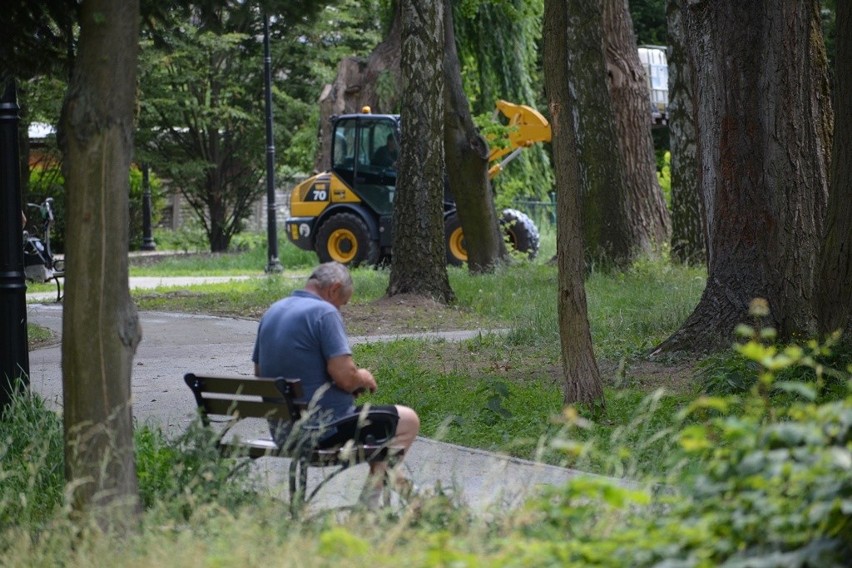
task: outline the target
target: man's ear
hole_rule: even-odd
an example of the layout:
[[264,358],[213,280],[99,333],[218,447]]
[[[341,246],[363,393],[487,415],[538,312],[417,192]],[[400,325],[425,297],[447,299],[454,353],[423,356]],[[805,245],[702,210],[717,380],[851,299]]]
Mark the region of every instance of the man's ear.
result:
[[333,298],[338,294],[340,290],[342,285],[339,283],[331,283],[327,288],[327,295],[329,299]]

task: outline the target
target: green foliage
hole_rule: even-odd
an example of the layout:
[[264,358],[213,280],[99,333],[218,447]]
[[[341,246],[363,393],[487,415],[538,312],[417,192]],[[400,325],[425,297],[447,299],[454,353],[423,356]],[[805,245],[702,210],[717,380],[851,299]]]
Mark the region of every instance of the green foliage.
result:
[[[852,354],[848,345],[839,343],[839,334],[828,337],[825,343],[821,344],[814,340],[807,341],[804,346],[795,345],[785,346],[777,343],[775,329],[760,327],[760,318],[756,318],[756,326],[740,325],[737,330],[744,342],[734,346],[739,356],[725,353],[713,355],[700,363],[697,377],[708,394],[713,395],[745,394],[757,389],[774,398],[804,398],[808,400],[834,400],[845,393],[846,374],[833,370],[852,368]],[[760,370],[765,367],[769,368],[775,389],[770,392],[765,389],[763,383],[767,375]],[[762,306],[762,301],[755,301],[753,305]]]
[[247,66],[242,61],[251,55],[261,62],[259,42],[248,34],[242,22],[226,18],[228,30],[210,31],[204,27],[204,23],[172,22],[173,27],[163,27],[157,41],[144,40],[141,59],[142,94],[140,98],[140,128],[137,137],[140,156],[157,172],[170,179],[174,190],[180,191],[191,205],[208,236],[212,250],[222,250],[241,227],[242,221],[249,213],[251,204],[264,190],[259,182],[264,171],[264,132],[262,96],[261,65]]
[[630,0],[629,7],[638,45],[658,45],[663,46],[667,45],[666,0]]
[[[62,252],[64,248],[64,240],[66,224],[64,178],[58,165],[51,167],[34,167],[30,172],[27,202],[39,207],[47,197],[52,197],[54,201],[53,205],[55,220],[51,236],[51,247],[54,252]],[[37,235],[43,239],[42,228],[43,219],[36,208],[27,206],[26,213],[28,220],[27,226],[31,233]]]
[[671,209],[671,155],[670,151],[666,151],[663,156],[663,161],[662,165],[658,167],[657,173],[657,177],[664,196],[665,201],[668,208]]
[[[493,114],[495,102],[500,99],[540,108],[542,82],[538,49],[541,35],[542,1],[506,0],[497,1],[469,0],[454,5],[454,22],[464,87],[474,115]],[[553,175],[545,145],[537,144],[526,150],[492,182],[498,195],[509,201],[518,197],[543,197],[552,189]]]
[[663,259],[639,259],[629,269],[612,274],[593,268],[587,280],[587,297],[590,323],[596,351],[601,357],[612,358],[630,357],[645,353],[668,337],[686,318],[693,309],[704,288],[706,277],[704,268],[675,267]]
[[[53,338],[54,334],[50,329],[28,322],[27,325],[27,335],[30,345],[43,343]],[[50,291],[54,291],[52,287]]]
[[158,508],[158,514],[176,520],[187,520],[200,510],[212,504],[229,509],[249,504],[256,499],[246,488],[248,470],[244,461],[223,457],[219,453],[212,433],[196,420],[177,438],[170,441],[159,427],[147,425],[135,431],[136,462],[139,485],[139,495],[143,505],[146,509]]
[[20,389],[13,394],[11,403],[4,409],[0,422],[0,548],[5,549],[10,543],[6,541],[6,532],[11,526],[38,532],[58,513],[62,506],[64,484],[62,423],[60,416],[48,409],[41,398]]
[[[286,505],[266,497],[251,499],[226,475],[193,473],[193,467],[215,462],[216,455],[204,456],[205,439],[194,439],[190,448],[168,441],[154,429],[145,429],[137,436],[140,482],[152,501],[138,535],[111,536],[62,522],[62,513],[54,512],[49,530],[38,531],[15,520],[0,529],[5,561],[13,565],[252,565],[272,557],[282,566],[338,566],[342,564],[381,566],[720,566],[845,566],[852,552],[852,387],[848,372],[832,371],[845,382],[845,393],[831,402],[765,396],[781,385],[774,374],[806,364],[810,348],[775,350],[757,333],[738,350],[759,366],[759,386],[744,395],[694,398],[662,429],[647,428],[638,440],[647,445],[657,440],[663,444],[655,455],[667,466],[656,475],[622,480],[579,474],[562,486],[546,486],[518,509],[496,509],[477,515],[440,487],[425,492],[404,510],[362,514],[336,511],[309,516],[296,523],[288,519]],[[588,462],[613,460],[612,452],[623,453],[579,434],[598,428],[599,423],[570,407],[560,414],[557,431],[543,439],[540,445],[560,454],[588,456]],[[634,420],[624,428],[641,430],[654,418],[658,395],[637,406]],[[513,397],[511,390],[496,386],[485,391]],[[191,499],[179,486],[202,488]],[[236,500],[224,498],[233,489]],[[215,503],[203,500],[217,493]]]
[[[303,175],[312,171],[317,147],[317,126],[319,119],[318,99],[324,86],[334,81],[340,61],[348,56],[365,57],[382,40],[383,32],[390,24],[391,8],[389,0],[342,0],[324,7],[315,20],[298,20],[295,24],[286,22],[293,30],[273,44],[277,63],[287,77],[298,77],[298,81],[279,82],[276,86],[276,129],[292,132],[291,138],[276,142],[281,153],[284,172],[286,176]],[[389,82],[385,76],[380,76],[379,96],[388,89],[380,86]],[[397,109],[381,108],[387,113]]]
[[[138,167],[132,166],[130,172],[129,232],[129,244],[130,250],[139,250],[142,244],[143,236],[143,199],[145,188],[143,182],[143,173]],[[165,194],[163,184],[156,174],[149,172],[148,181],[149,185],[151,212],[151,226],[156,226],[159,222],[165,202]]]
[[180,251],[185,253],[192,252],[201,252],[206,251],[209,247],[206,234],[197,219],[191,218],[183,222],[179,228],[174,230],[159,228],[154,228],[153,235],[158,250],[163,251]]
[[[67,222],[64,180],[59,166],[51,167],[35,167],[30,172],[28,202],[39,205],[48,197],[53,197],[55,221],[51,235],[51,247],[54,252],[63,252]],[[135,166],[130,169],[129,186],[129,237],[131,250],[138,249],[142,242],[142,216],[143,188],[141,171]],[[156,224],[165,201],[163,185],[157,175],[151,174],[149,178],[152,210],[152,225]],[[27,210],[28,226],[33,233],[44,239],[41,230],[42,219],[33,207]]]
[[[846,373],[847,389],[845,398],[824,404],[767,398],[759,388],[742,397],[699,397],[680,414],[681,424],[671,430],[666,456],[671,464],[664,478],[666,485],[653,492],[640,485],[613,485],[611,481],[580,478],[562,487],[545,491],[541,498],[530,502],[520,525],[525,540],[521,552],[541,564],[558,559],[562,563],[605,566],[669,564],[675,560],[679,565],[818,566],[840,566],[852,551],[852,523],[848,514],[852,503],[852,400],[849,377]],[[764,390],[785,386],[775,380],[774,373],[807,362],[807,357],[776,352],[753,338],[739,350],[761,367],[760,378]],[[588,445],[564,436],[554,442],[572,452],[588,451]],[[589,428],[575,413],[566,412],[573,422]]]

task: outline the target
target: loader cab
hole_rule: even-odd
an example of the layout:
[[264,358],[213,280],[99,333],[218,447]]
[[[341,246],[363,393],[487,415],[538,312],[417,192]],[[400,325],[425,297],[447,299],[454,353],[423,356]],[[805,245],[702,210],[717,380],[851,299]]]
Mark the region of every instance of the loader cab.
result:
[[396,161],[399,154],[399,117],[394,115],[357,114],[340,116],[334,120],[334,132],[332,142],[332,171],[379,216],[390,215],[393,210],[393,200],[396,186],[397,166]]

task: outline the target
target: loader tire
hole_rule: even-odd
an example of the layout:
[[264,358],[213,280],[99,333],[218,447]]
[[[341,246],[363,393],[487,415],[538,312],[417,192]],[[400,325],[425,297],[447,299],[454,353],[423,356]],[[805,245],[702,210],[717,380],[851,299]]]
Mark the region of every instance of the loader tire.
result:
[[530,260],[534,259],[538,253],[540,238],[538,230],[531,218],[522,212],[514,209],[503,209],[500,221],[503,232],[506,236],[509,242],[508,243],[512,250],[526,254]]
[[461,224],[457,214],[454,213],[445,220],[445,230],[446,252],[447,264],[454,266],[460,266],[468,260],[468,256]]
[[321,262],[336,261],[348,266],[375,265],[379,258],[379,250],[378,243],[371,238],[366,222],[354,213],[338,213],[327,219],[318,229],[315,250]]

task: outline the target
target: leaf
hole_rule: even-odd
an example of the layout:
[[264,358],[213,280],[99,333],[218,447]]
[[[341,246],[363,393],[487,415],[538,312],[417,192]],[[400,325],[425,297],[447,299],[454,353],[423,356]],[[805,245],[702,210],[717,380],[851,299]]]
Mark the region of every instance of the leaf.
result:
[[783,381],[775,383],[774,387],[775,389],[790,393],[797,394],[810,401],[814,401],[817,396],[816,390],[808,384],[796,381]]
[[708,439],[706,431],[704,427],[699,425],[692,425],[684,428],[680,433],[679,442],[682,447],[687,451],[698,451],[712,447],[712,445]]

